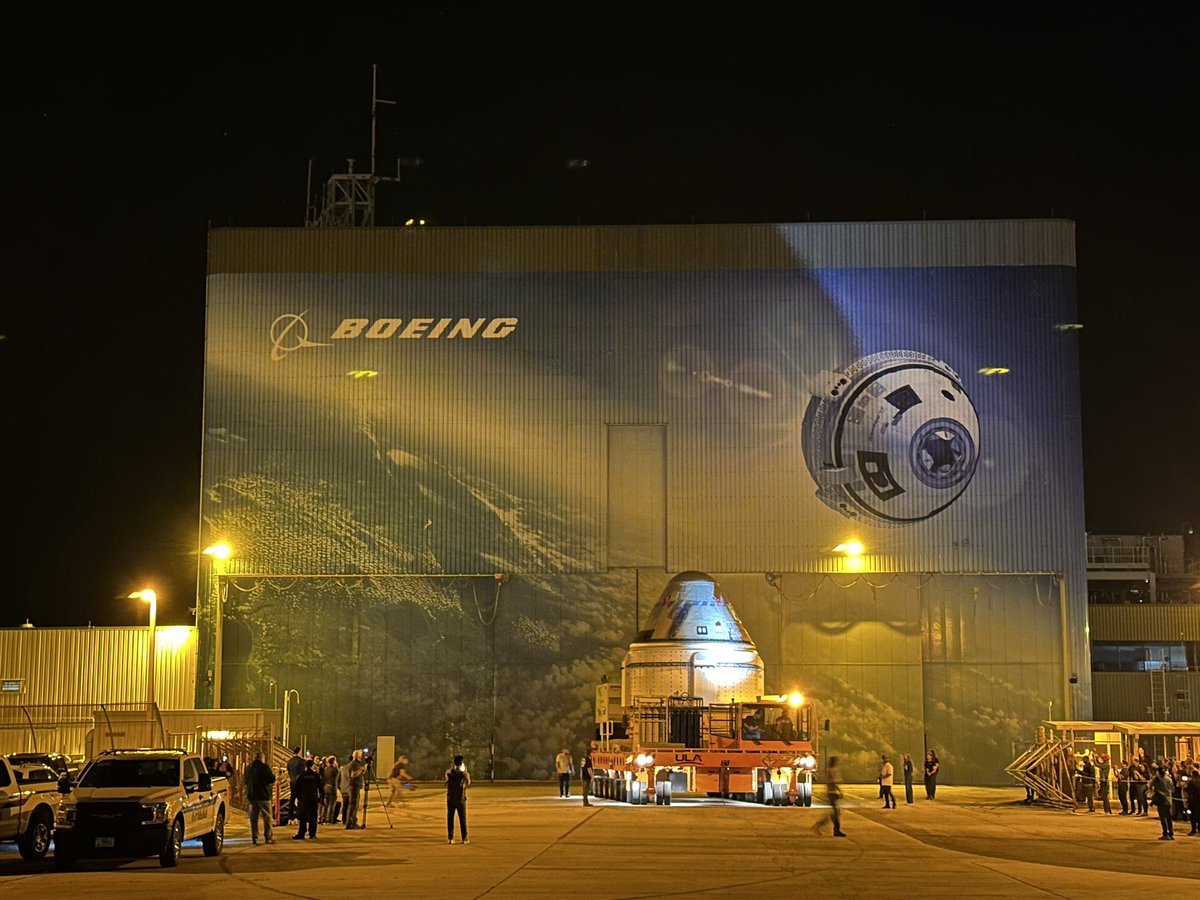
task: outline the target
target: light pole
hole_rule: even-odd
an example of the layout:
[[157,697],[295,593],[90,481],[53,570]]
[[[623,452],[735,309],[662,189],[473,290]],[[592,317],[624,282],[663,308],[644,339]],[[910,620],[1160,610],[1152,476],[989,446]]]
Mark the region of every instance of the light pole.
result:
[[283,733],[283,743],[286,748],[289,744],[290,732],[290,707],[293,693],[294,694],[296,703],[300,703],[300,695],[297,689],[288,689],[284,694]]
[[155,701],[156,636],[156,604],[157,596],[155,591],[151,589],[144,589],[130,594],[128,599],[139,599],[149,604],[149,642],[148,677],[148,701],[152,706]]
[[214,640],[213,691],[212,708],[217,709],[221,708],[223,654],[223,608],[228,586],[222,576],[219,564],[231,556],[232,548],[226,543],[220,542],[206,548],[201,552],[213,560],[213,573],[216,583],[213,636]]

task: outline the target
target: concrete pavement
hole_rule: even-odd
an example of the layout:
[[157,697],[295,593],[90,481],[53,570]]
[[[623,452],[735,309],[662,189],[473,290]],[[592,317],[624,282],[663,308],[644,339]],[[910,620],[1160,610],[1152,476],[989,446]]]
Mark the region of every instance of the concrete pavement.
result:
[[250,846],[245,816],[234,815],[223,856],[208,860],[190,843],[177,870],[161,870],[155,859],[121,863],[81,863],[75,872],[57,873],[50,864],[24,864],[8,845],[0,854],[0,896],[131,897],[174,895],[178,897],[279,896],[322,898],[405,896],[439,898],[698,898],[971,896],[976,897],[1093,897],[1100,891],[1149,889],[1171,897],[1200,893],[1200,838],[1187,837],[1185,824],[1175,842],[1159,842],[1157,821],[1025,807],[1022,790],[940,787],[937,802],[919,801],[893,810],[880,809],[873,785],[848,788],[842,840],[811,830],[825,809],[776,808],[716,801],[680,801],[667,809],[593,800],[593,809],[583,809],[579,798],[558,799],[556,783],[490,785],[477,783],[471,788],[468,813],[471,844],[446,845],[444,804],[438,785],[425,786],[403,806],[391,810],[392,828],[374,803],[365,831],[321,827],[317,842],[293,841],[289,830],[279,828],[275,845]]

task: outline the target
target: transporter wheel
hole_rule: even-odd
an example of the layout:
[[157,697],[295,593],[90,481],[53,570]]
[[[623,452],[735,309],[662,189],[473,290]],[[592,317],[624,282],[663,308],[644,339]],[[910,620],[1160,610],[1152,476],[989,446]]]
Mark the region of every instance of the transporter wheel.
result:
[[222,851],[224,840],[225,812],[223,808],[218,811],[212,832],[203,836],[202,841],[204,856],[214,857],[219,855]]
[[183,820],[176,818],[172,824],[165,844],[159,855],[159,860],[162,867],[168,868],[177,866],[181,854],[183,838]]
[[30,861],[44,858],[50,847],[53,823],[52,815],[48,809],[42,807],[35,811],[24,834],[18,838],[18,846],[21,857],[26,860]]

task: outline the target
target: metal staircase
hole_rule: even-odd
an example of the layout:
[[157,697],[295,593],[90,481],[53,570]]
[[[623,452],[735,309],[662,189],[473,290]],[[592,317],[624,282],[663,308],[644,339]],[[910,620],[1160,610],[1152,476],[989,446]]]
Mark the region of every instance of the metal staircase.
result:
[[1073,740],[1066,732],[1061,738],[1056,738],[1053,732],[1039,726],[1035,744],[1015,759],[1005,770],[1009,775],[1032,791],[1034,803],[1074,810],[1076,806],[1074,791],[1074,778],[1075,774]]

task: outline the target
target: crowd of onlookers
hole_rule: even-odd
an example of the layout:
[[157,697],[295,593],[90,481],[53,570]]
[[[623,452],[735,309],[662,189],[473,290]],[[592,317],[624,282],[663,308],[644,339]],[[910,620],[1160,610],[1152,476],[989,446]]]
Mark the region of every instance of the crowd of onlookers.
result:
[[1097,800],[1106,814],[1113,814],[1111,794],[1114,789],[1121,806],[1119,815],[1149,817],[1152,805],[1162,828],[1161,840],[1174,840],[1174,822],[1190,821],[1190,836],[1200,835],[1200,763],[1191,759],[1178,760],[1169,758],[1155,760],[1147,757],[1140,747],[1135,756],[1115,764],[1107,753],[1101,752],[1080,754],[1074,761],[1074,790],[1076,803],[1080,806],[1086,805],[1088,812],[1095,812]]

